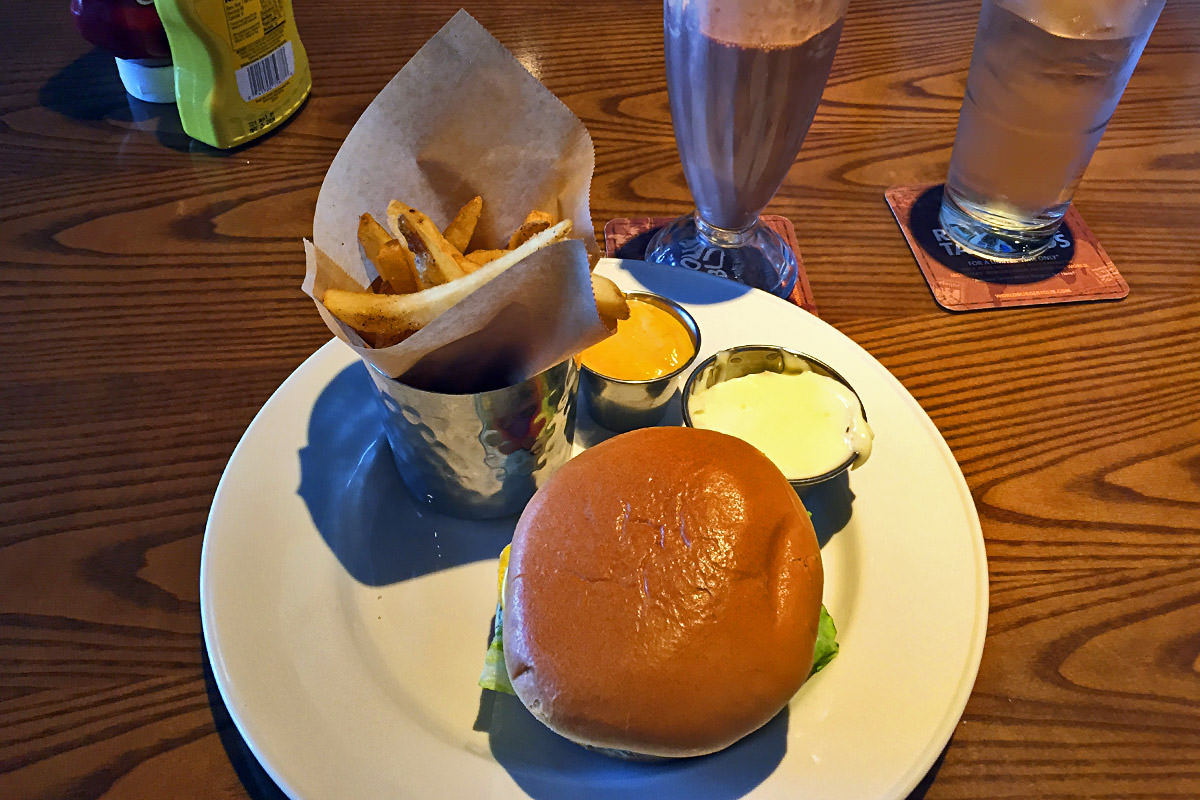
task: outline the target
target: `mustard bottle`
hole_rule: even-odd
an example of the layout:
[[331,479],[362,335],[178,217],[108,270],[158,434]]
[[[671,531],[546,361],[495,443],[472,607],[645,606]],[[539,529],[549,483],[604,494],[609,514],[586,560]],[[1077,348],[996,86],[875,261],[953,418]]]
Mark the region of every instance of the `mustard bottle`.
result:
[[307,57],[295,24],[291,0],[153,0],[169,41],[175,68],[176,101],[184,130],[193,138],[218,148],[230,148],[247,142],[279,126],[299,109],[312,87]]

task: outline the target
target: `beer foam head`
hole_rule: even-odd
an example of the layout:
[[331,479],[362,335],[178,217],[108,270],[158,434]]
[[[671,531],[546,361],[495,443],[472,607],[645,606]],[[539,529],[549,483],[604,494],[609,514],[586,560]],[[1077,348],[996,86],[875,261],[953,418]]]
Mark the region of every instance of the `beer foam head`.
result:
[[771,48],[793,46],[804,42],[833,25],[845,14],[849,0],[696,0],[666,0],[668,18],[680,19],[684,25],[714,39],[731,44],[759,48]]

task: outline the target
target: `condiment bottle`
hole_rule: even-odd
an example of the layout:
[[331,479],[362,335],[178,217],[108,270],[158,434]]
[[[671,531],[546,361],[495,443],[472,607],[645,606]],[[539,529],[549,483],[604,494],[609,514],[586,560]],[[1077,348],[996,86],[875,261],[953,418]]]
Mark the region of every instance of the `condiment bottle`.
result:
[[231,148],[258,137],[279,126],[299,109],[312,87],[307,57],[295,24],[291,0],[154,0],[168,38],[175,68],[176,101],[184,130],[193,138],[219,148]]
[[120,77],[128,93],[144,102],[169,103],[174,101],[174,79],[167,37],[151,0],[70,0],[69,9],[77,29],[84,39],[114,55]]

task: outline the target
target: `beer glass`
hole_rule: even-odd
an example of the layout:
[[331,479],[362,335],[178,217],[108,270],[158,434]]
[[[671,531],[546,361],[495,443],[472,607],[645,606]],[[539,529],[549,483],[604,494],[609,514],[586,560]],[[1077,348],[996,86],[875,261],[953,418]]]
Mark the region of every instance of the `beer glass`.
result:
[[963,249],[995,261],[1027,261],[1048,249],[1163,7],[1165,0],[983,0],[969,72],[940,213],[940,222],[947,235]]
[[760,222],[759,214],[776,193],[796,157],[813,118],[833,61],[848,0],[664,0],[664,34],[668,93],[677,146],[696,210],[661,229],[647,246],[646,260],[722,275],[781,296],[789,296],[797,280],[797,258],[781,236]]

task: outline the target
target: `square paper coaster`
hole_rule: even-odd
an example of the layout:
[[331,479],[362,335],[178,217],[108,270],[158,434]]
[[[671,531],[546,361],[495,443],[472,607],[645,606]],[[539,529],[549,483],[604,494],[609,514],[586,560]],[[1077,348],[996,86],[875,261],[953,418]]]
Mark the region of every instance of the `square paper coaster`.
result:
[[937,303],[947,310],[958,311],[1088,301],[1121,299],[1128,295],[1129,287],[1073,205],[1069,208],[1051,249],[1034,261],[1017,263],[995,262],[963,251],[943,232],[938,219],[943,185],[894,186],[884,194]]
[[[610,220],[604,227],[606,253],[609,257],[642,260],[649,240],[657,230],[675,218],[618,218]],[[766,225],[781,235],[794,252],[798,263],[798,276],[796,285],[788,299],[816,316],[817,312],[792,223],[785,217],[773,215],[764,215],[760,218]]]

